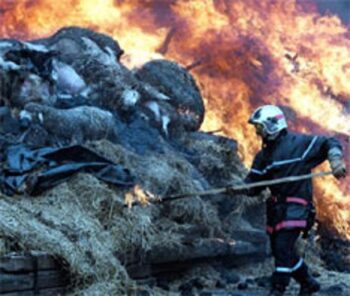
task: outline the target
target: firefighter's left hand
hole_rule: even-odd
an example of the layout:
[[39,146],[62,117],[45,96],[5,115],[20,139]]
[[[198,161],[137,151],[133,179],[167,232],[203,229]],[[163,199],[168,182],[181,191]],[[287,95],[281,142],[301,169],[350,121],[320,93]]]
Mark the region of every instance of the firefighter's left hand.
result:
[[343,178],[347,175],[346,165],[343,159],[339,158],[337,158],[330,161],[330,165],[332,170],[333,175],[338,179]]

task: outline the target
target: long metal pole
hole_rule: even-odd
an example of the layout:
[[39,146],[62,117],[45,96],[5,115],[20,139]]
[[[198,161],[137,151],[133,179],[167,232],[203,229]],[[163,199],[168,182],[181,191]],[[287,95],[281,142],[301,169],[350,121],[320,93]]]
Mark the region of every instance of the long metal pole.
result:
[[211,195],[223,193],[227,192],[228,189],[233,191],[237,191],[259,187],[279,184],[283,183],[294,182],[306,179],[317,177],[321,177],[329,175],[333,175],[331,171],[325,171],[327,172],[322,172],[307,174],[296,176],[290,176],[277,179],[270,180],[244,184],[240,185],[236,185],[219,188],[203,191],[197,192],[193,192],[177,194],[165,196],[158,201],[169,201],[182,198],[193,196],[198,196]]

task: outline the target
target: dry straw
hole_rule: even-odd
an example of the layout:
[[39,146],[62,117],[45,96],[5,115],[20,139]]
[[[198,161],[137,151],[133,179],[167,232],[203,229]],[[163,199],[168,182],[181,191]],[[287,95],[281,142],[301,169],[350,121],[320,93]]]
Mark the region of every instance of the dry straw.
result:
[[[134,260],[140,256],[158,247],[173,247],[181,244],[183,239],[190,233],[203,237],[209,237],[217,235],[224,235],[222,222],[215,203],[210,200],[197,197],[191,199],[175,201],[164,204],[133,207],[129,209],[124,206],[125,190],[105,184],[88,174],[79,174],[67,181],[38,197],[20,196],[11,197],[1,196],[0,203],[0,254],[15,248],[21,250],[41,250],[54,254],[63,260],[72,276],[72,295],[96,295],[97,291],[106,295],[122,295],[135,289],[135,284],[129,277],[124,265],[129,260]],[[210,185],[194,165],[185,159],[183,155],[174,151],[163,154],[149,153],[143,156],[132,153],[121,146],[104,141],[90,142],[87,146],[102,155],[128,168],[137,178],[138,185],[145,190],[157,195],[171,194],[202,190]],[[220,155],[208,150],[201,166],[204,170],[221,163],[224,159],[213,161],[209,164],[204,161],[210,157],[214,160]],[[211,143],[212,151],[219,150],[219,144]],[[197,143],[193,140],[192,147],[203,146],[203,142]],[[237,209],[243,205],[244,201],[236,203]],[[196,233],[196,229],[200,229],[201,233]],[[239,173],[234,176],[239,179]],[[226,169],[220,165],[220,169]],[[232,165],[228,164],[230,170]]]

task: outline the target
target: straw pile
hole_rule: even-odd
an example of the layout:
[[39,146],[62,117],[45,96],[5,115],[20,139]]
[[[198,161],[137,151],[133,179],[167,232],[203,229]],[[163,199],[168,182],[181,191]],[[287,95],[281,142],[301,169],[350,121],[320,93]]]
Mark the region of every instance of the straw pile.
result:
[[[11,197],[1,196],[0,203],[0,252],[3,254],[11,250],[42,250],[56,255],[63,260],[72,276],[72,290],[83,295],[95,295],[96,290],[105,295],[123,294],[135,287],[122,263],[149,251],[158,246],[167,246],[180,244],[184,236],[191,228],[196,227],[202,231],[196,235],[200,238],[226,235],[214,201],[196,197],[145,206],[135,206],[130,209],[124,206],[124,190],[106,185],[89,174],[79,174],[68,181],[46,192],[39,197],[19,196]],[[137,176],[139,185],[145,190],[161,196],[173,193],[202,191],[210,185],[200,172],[205,172],[210,167],[225,170],[224,163],[230,164],[216,150],[224,149],[214,142],[203,145],[206,141],[190,141],[193,147],[201,147],[198,156],[202,159],[198,169],[176,151],[170,151],[165,155],[151,152],[143,156],[131,152],[119,145],[104,140],[88,143],[89,148],[129,169]],[[237,179],[243,168],[237,161],[230,166],[235,166],[241,170],[236,172]],[[230,179],[235,172],[229,167],[230,174],[226,173]],[[237,204],[243,204],[242,198]],[[211,163],[205,160],[212,158]]]

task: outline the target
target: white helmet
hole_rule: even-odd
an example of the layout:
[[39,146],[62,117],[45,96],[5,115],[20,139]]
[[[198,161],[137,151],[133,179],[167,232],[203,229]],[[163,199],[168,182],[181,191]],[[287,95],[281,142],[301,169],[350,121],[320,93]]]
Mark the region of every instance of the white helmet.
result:
[[281,109],[273,105],[266,105],[260,107],[253,112],[248,122],[248,123],[252,124],[261,129],[259,133],[262,137],[272,138],[276,135],[282,130],[287,128],[287,122],[284,114]]

